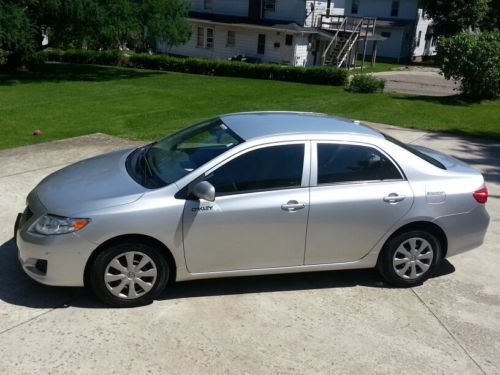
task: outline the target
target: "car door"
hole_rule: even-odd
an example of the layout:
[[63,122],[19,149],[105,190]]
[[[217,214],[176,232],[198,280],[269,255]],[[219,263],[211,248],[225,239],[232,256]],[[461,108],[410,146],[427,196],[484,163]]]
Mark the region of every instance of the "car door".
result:
[[213,202],[191,199],[186,200],[183,218],[183,231],[185,258],[189,272],[196,273],[241,270],[298,265],[303,265],[305,246],[305,239],[309,206],[309,188],[310,142],[290,142],[260,146],[240,153],[206,173],[203,179],[215,186],[216,198]]
[[320,264],[356,261],[364,257],[381,238],[410,210],[413,200],[413,193],[403,174],[394,162],[383,152],[374,146],[365,144],[322,142],[312,142],[312,155],[310,207],[306,246],[305,264]]

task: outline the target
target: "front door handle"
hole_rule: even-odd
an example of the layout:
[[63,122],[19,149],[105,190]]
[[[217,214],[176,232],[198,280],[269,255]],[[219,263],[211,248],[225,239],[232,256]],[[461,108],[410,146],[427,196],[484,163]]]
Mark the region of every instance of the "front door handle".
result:
[[395,193],[392,193],[382,199],[384,200],[382,201],[389,203],[397,203],[402,201],[406,198],[405,197],[404,195],[399,195]]
[[290,200],[285,204],[281,205],[281,209],[285,211],[292,212],[305,208],[305,204],[303,203],[299,203],[298,201],[294,200]]

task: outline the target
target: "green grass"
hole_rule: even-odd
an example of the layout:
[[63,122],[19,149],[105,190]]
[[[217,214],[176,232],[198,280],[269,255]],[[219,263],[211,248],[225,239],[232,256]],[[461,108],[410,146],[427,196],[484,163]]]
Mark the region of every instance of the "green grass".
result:
[[[357,119],[423,129],[437,130],[500,139],[500,101],[476,103],[461,102],[458,97],[446,98],[419,97],[399,94],[364,94],[348,93],[341,87],[334,87],[270,81],[205,76],[97,66],[87,66],[63,64],[48,64],[36,72],[11,75],[0,75],[0,149],[98,132],[135,139],[148,140],[157,138],[197,121],[222,113],[257,110],[289,110],[322,112]],[[45,133],[40,137],[34,137],[32,133],[35,128],[40,128]]]

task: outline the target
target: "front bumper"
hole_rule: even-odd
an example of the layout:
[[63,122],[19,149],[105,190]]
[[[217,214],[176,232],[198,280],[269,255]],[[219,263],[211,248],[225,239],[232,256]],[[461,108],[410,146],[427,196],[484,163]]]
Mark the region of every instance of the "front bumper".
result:
[[16,240],[19,251],[18,255],[21,266],[27,275],[36,281],[46,285],[61,286],[84,286],[84,273],[86,264],[96,245],[80,238],[75,233],[63,235],[45,236],[30,233],[25,228],[21,228],[16,235]]

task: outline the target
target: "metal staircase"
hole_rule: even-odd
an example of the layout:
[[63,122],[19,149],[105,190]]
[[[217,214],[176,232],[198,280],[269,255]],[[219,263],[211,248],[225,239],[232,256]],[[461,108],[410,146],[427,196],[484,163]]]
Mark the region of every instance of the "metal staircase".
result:
[[320,26],[321,30],[331,36],[331,40],[323,52],[322,57],[322,61],[324,65],[330,65],[339,67],[344,66],[351,67],[353,54],[357,54],[358,42],[364,41],[364,51],[366,51],[367,36],[370,32],[374,33],[376,20],[377,19],[369,17],[362,17],[342,16],[322,16]]

